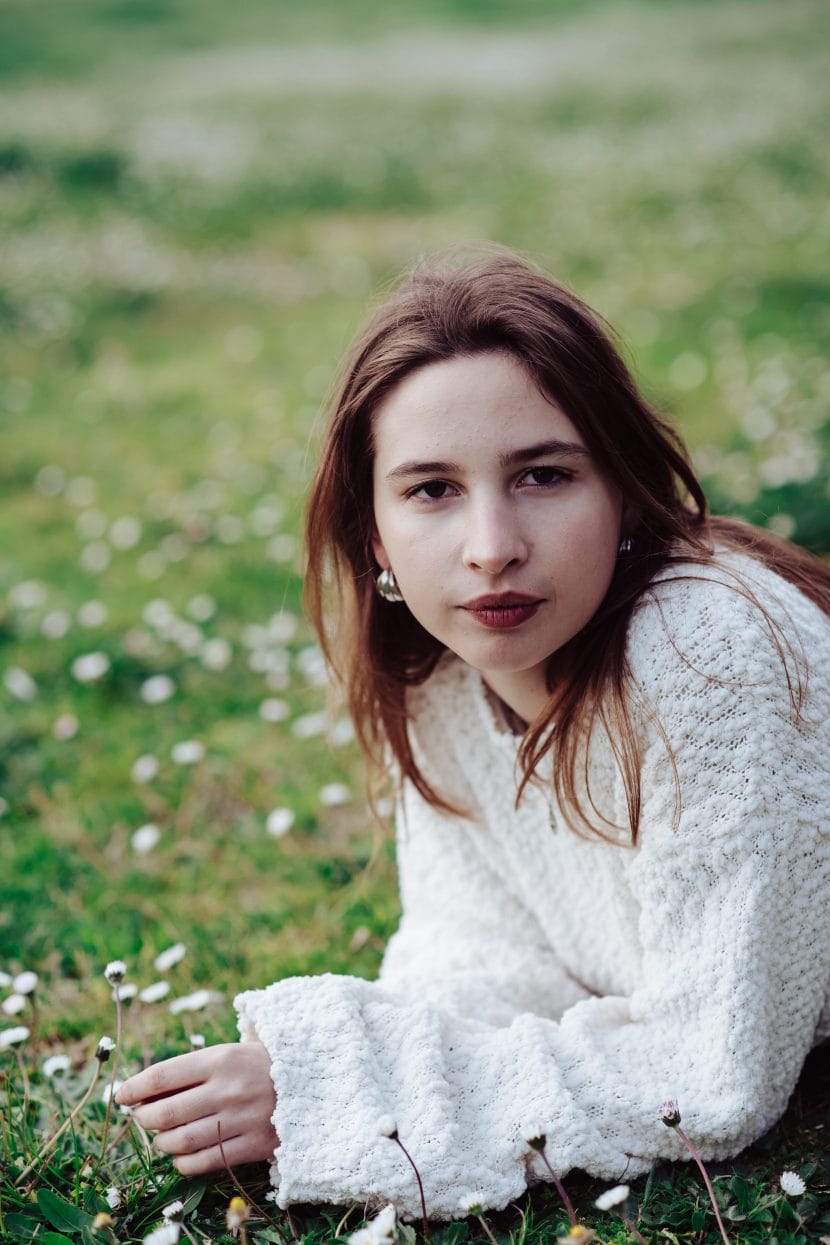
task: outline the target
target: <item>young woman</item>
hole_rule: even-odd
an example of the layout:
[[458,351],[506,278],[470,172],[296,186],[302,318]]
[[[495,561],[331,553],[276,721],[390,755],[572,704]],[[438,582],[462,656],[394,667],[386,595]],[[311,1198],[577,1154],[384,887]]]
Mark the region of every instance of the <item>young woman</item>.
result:
[[703,493],[677,437],[641,396],[599,320],[573,295],[510,253],[489,252],[467,264],[419,270],[375,314],[346,364],[307,512],[308,604],[327,656],[340,679],[372,771],[396,776],[402,917],[376,982],[330,975],[285,980],[237,998],[243,1042],[173,1058],[133,1077],[119,1094],[184,1174],[219,1168],[218,1126],[230,1163],[270,1158],[278,1202],[391,1200],[408,1217],[421,1213],[413,1169],[389,1134],[389,1116],[421,1173],[429,1215],[453,1218],[464,1195],[500,1208],[546,1172],[530,1140],[545,1135],[547,1156],[560,1174],[575,1166],[612,1180],[645,1172],[656,1156],[685,1157],[676,1136],[658,1120],[657,1105],[672,1097],[705,1157],[732,1156],[768,1129],[783,1112],[808,1051],[830,1033],[830,740],[830,572],[817,560],[748,526],[707,516]]

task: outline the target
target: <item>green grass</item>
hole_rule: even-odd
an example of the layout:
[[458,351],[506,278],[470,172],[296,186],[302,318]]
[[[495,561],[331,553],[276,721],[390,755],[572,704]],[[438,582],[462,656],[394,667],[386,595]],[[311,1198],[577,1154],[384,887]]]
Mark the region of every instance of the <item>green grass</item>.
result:
[[[816,0],[648,3],[433,0],[221,4],[216,0],[8,3],[0,7],[0,610],[0,971],[41,973],[37,1048],[21,1048],[32,1099],[13,1051],[2,1054],[0,1229],[11,1240],[88,1239],[88,1222],[9,1189],[16,1159],[33,1153],[87,1084],[96,1037],[114,1026],[102,965],[123,956],[140,986],[153,980],[156,952],[181,939],[189,953],[170,978],[178,995],[208,985],[224,998],[185,1024],[157,1004],[126,1032],[124,1063],[185,1050],[194,1024],[213,1042],[234,1037],[230,999],[236,990],[295,973],[346,972],[372,977],[397,916],[391,833],[370,823],[355,744],[293,728],[325,705],[301,608],[301,560],[295,544],[320,410],[339,359],[376,292],[423,250],[490,238],[523,249],[578,290],[616,325],[647,393],[676,416],[691,444],[716,507],[775,527],[823,553],[830,550],[827,224],[829,84],[824,6]],[[812,1241],[830,1233],[826,1059],[814,1056],[785,1120],[747,1154],[714,1169],[734,1241]],[[37,1186],[93,1214],[110,1182],[127,1190],[114,1230],[118,1241],[140,1241],[176,1192],[172,1169],[154,1159],[151,1178],[125,1135],[92,1180],[81,1180],[85,1157],[100,1151],[103,1106],[93,1102],[47,1163]],[[719,1241],[701,1181],[681,1164],[632,1185],[648,1240]],[[538,1245],[566,1224],[547,1188],[490,1220],[500,1240]],[[199,1238],[222,1239],[229,1184],[210,1181],[186,1221]],[[632,1239],[618,1221],[590,1210],[602,1186],[577,1173],[567,1183],[581,1214],[607,1242]],[[333,1239],[341,1213],[311,1206],[294,1214],[300,1236],[311,1242]],[[99,682],[78,683],[71,662],[99,650],[111,663]],[[63,1089],[42,1075],[42,1057],[65,1049],[73,1062]],[[141,685],[160,672],[173,678],[176,693],[166,703],[145,704]],[[434,1233],[438,1243],[483,1238],[474,1218]],[[782,1169],[800,1170],[809,1188],[802,1200],[779,1195]],[[277,840],[264,827],[271,809],[290,807],[295,825]],[[189,738],[204,744],[204,760],[177,766],[170,749]],[[21,668],[36,682],[34,699],[21,699],[1,680]],[[207,640],[229,645],[229,664],[214,669],[199,656]],[[140,855],[131,838],[147,822],[159,827],[158,846]],[[137,757],[155,755],[159,774],[143,785],[130,776]],[[318,795],[332,781],[349,787],[349,802],[330,807]],[[285,719],[265,721],[260,705],[283,700]],[[359,1226],[361,1208],[352,1208],[343,1231]],[[260,1171],[245,1181],[261,1197]]]

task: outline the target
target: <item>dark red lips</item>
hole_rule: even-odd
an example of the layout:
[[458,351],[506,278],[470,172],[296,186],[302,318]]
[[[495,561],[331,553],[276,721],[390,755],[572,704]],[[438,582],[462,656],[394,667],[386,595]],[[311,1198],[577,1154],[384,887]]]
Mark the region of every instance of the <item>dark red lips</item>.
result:
[[533,616],[542,603],[540,599],[517,593],[483,595],[467,603],[462,607],[486,627],[496,629],[508,629],[518,626]]

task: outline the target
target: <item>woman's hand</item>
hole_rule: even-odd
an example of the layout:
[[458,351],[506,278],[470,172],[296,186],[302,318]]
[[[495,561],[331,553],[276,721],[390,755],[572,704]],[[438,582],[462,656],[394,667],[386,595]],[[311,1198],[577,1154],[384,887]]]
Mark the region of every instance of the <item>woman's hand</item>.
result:
[[[221,1044],[166,1060],[152,1066],[126,1081],[116,1093],[116,1102],[132,1108],[134,1117],[144,1129],[157,1132],[155,1143],[160,1150],[173,1156],[174,1164],[183,1175],[198,1175],[230,1166],[273,1158],[278,1141],[272,1122],[276,1096],[270,1073],[270,1056],[258,1040],[239,1043]],[[219,1147],[220,1125],[225,1160]]]

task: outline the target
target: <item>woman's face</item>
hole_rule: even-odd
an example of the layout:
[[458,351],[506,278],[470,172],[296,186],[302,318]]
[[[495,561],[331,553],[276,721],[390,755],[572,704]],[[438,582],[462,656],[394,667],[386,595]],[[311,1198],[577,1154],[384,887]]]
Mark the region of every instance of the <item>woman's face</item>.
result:
[[[599,606],[612,580],[620,537],[622,504],[621,494],[600,471],[571,420],[541,394],[520,364],[510,354],[494,353],[461,356],[425,366],[404,379],[383,401],[374,416],[373,498],[376,529],[373,546],[379,565],[393,570],[408,608],[426,630],[479,672],[494,691],[524,718],[533,718],[547,700],[546,669],[548,658],[583,628]],[[394,605],[389,605],[389,626],[394,626]]]

